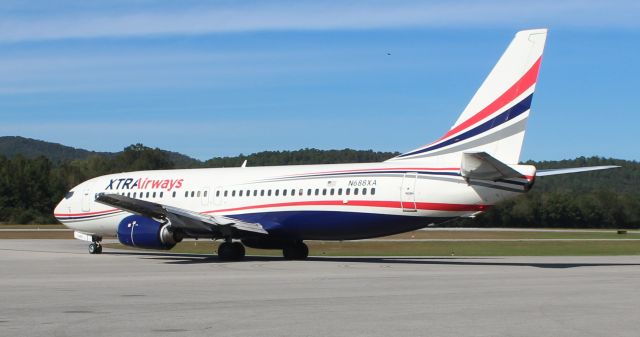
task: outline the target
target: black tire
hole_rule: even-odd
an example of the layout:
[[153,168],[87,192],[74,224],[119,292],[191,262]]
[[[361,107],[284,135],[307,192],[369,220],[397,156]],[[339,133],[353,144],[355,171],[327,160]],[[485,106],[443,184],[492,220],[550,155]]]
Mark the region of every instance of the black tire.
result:
[[304,242],[300,241],[286,246],[283,249],[283,257],[288,260],[303,260],[307,258],[309,253],[308,246]]
[[234,260],[242,260],[245,256],[246,253],[245,248],[243,244],[239,242],[234,242],[233,241],[232,246],[234,250]]
[[100,254],[102,253],[102,249],[103,247],[99,244],[98,243],[96,254]]
[[88,248],[90,254],[98,254],[98,249],[99,249],[97,244],[95,243],[91,243]]
[[229,261],[234,259],[235,254],[235,250],[233,245],[229,242],[224,242],[219,245],[217,253],[220,260],[225,261]]

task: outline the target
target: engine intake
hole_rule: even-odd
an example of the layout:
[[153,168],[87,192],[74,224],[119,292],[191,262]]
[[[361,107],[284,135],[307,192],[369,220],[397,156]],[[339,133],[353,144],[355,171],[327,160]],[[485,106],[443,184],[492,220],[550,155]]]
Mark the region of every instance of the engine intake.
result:
[[173,229],[169,224],[164,224],[153,219],[139,215],[132,215],[125,218],[119,223],[117,232],[118,240],[123,244],[128,246],[149,249],[169,250],[175,246],[178,242],[182,241],[183,236],[181,232]]

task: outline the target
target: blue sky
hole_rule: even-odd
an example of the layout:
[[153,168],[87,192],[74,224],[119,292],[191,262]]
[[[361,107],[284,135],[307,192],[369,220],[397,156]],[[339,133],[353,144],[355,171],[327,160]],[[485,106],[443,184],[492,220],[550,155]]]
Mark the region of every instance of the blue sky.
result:
[[134,142],[180,152],[200,159],[266,150],[287,150],[311,147],[326,149],[354,148],[404,152],[436,139],[450,127],[518,29],[548,27],[550,31],[532,109],[522,159],[549,160],[593,155],[640,160],[638,129],[640,125],[637,90],[640,84],[640,2],[630,1],[413,1],[24,1],[0,1],[0,135],[20,135],[98,151],[117,151]]

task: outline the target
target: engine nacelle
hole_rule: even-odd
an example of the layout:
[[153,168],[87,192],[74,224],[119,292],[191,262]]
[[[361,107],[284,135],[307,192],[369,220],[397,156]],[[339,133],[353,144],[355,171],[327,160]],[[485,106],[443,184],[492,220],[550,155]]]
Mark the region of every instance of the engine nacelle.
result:
[[169,250],[175,246],[178,242],[182,241],[182,232],[172,230],[168,224],[163,224],[150,218],[138,215],[132,215],[123,219],[118,226],[117,235],[120,242],[125,245],[135,247],[149,249]]

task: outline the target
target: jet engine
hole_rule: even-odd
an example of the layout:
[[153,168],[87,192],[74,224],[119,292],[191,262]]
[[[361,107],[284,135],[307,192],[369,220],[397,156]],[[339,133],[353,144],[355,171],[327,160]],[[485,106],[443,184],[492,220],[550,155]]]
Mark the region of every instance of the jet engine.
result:
[[182,241],[183,236],[180,231],[172,229],[169,224],[164,224],[153,219],[139,215],[132,215],[125,218],[119,223],[117,233],[118,240],[124,245],[141,248],[150,249],[168,250],[174,247],[178,242]]

